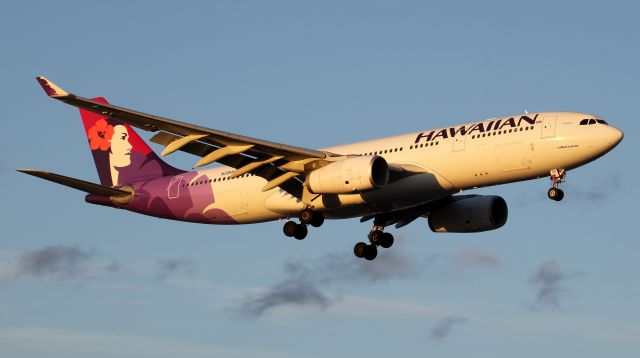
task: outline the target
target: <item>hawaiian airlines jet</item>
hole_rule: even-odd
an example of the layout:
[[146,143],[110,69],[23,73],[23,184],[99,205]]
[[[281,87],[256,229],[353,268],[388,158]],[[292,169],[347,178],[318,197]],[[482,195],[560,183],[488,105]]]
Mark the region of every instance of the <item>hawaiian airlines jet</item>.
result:
[[[596,115],[570,112],[541,112],[498,118],[316,150],[272,142],[190,124],[111,105],[102,97],[90,99],[68,93],[42,76],[38,80],[48,96],[79,108],[89,145],[100,179],[98,184],[38,170],[19,171],[87,192],[86,202],[132,211],[161,218],[208,224],[244,224],[286,219],[283,229],[285,235],[302,241],[307,235],[308,226],[320,227],[326,219],[342,219],[360,217],[360,221],[374,220],[366,242],[358,242],[354,248],[355,255],[372,261],[377,255],[378,247],[390,248],[394,237],[383,230],[390,225],[400,228],[419,218],[426,218],[433,232],[473,233],[501,228],[506,222],[508,214],[506,200],[494,195],[457,195],[464,190],[549,176],[553,184],[546,194],[551,200],[561,201],[565,193],[557,187],[565,180],[567,171],[595,160],[615,147],[623,139],[623,133]],[[200,168],[216,162],[223,166],[186,171],[175,168],[161,160],[135,131],[133,127],[156,133],[150,140],[164,147],[161,153],[164,157],[176,151],[187,152],[200,158],[194,168]]]

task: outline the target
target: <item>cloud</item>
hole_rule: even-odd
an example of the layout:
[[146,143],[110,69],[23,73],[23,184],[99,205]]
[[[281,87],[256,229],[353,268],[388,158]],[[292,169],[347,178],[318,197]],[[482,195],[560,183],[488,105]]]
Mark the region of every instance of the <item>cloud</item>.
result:
[[276,307],[291,305],[300,306],[310,306],[325,309],[333,303],[333,299],[320,290],[324,288],[337,288],[347,284],[369,284],[381,281],[394,279],[411,278],[419,276],[421,269],[421,264],[410,256],[400,254],[396,251],[387,251],[373,262],[359,260],[348,254],[330,254],[311,261],[304,261],[298,260],[285,262],[284,267],[286,278],[280,282],[262,292],[245,296],[238,307],[239,312],[243,315],[250,318],[258,318],[264,315]]
[[430,334],[430,338],[434,340],[441,340],[447,338],[450,334],[453,326],[465,323],[469,320],[467,318],[453,315],[451,315],[441,319],[432,329]]
[[54,278],[60,279],[71,278],[78,278],[86,275],[88,262],[96,255],[92,252],[84,250],[74,246],[48,246],[43,248],[27,252],[21,256],[14,273],[15,277],[26,276]]
[[576,273],[567,274],[561,271],[558,262],[554,259],[550,259],[540,264],[534,275],[529,281],[538,288],[535,301],[529,307],[534,310],[540,310],[546,308],[561,308],[560,300],[567,291],[563,284],[569,279],[576,277]]
[[165,279],[172,276],[183,276],[192,275],[196,270],[197,266],[194,260],[190,259],[182,258],[172,258],[168,259],[159,260],[156,264],[156,276],[161,279]]
[[66,246],[59,245],[55,246],[49,246],[20,253],[10,252],[0,252],[0,281],[7,281],[25,278],[34,278],[64,280],[76,280],[100,277],[106,275],[118,274],[129,270],[123,264],[116,260],[104,261],[96,251],[84,249],[73,245]]
[[499,270],[502,266],[501,261],[497,255],[475,249],[465,248],[460,248],[454,255],[440,256],[432,256],[430,260],[437,263],[438,270],[434,272],[434,276],[440,279],[447,281],[459,278],[464,273],[469,271],[486,270]]
[[568,185],[568,189],[566,193],[579,200],[590,201],[588,202],[598,203],[602,202],[623,189],[622,177],[619,173],[611,172],[604,176],[594,177],[591,181],[590,185]]
[[116,260],[111,260],[110,262],[103,267],[103,270],[108,273],[114,274],[119,273],[126,271],[126,269],[123,264]]
[[278,306],[285,305],[310,306],[316,306],[323,309],[327,308],[330,303],[330,299],[316,288],[313,284],[301,280],[291,279],[278,284],[261,294],[247,299],[243,302],[240,308],[241,312],[246,316],[257,318],[261,316],[271,309]]
[[455,256],[454,259],[455,266],[461,269],[471,269],[475,268],[492,269],[498,269],[501,267],[501,263],[498,257],[492,254],[479,251],[479,250],[463,248],[458,251]]

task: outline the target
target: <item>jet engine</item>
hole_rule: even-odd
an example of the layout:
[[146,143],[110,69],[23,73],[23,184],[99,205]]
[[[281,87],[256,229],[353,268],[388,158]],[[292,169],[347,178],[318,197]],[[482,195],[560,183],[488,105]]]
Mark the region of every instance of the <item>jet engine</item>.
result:
[[466,233],[479,232],[497,229],[501,227],[506,223],[508,215],[508,209],[505,200],[499,196],[468,196],[433,210],[429,215],[428,220],[428,225],[433,232],[443,232]]
[[388,183],[389,177],[389,170],[388,165],[385,159],[379,156],[357,156],[333,162],[311,172],[307,177],[307,182],[306,184],[310,192],[317,194],[350,194],[384,187]]

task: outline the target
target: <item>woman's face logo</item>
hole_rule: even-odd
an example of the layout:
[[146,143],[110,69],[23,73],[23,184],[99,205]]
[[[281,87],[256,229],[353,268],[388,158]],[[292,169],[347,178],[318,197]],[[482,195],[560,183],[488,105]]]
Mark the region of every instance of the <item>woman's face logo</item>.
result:
[[110,141],[110,157],[111,165],[115,167],[125,167],[131,164],[131,152],[132,146],[129,141],[129,134],[125,126],[121,125],[117,125],[113,127],[114,132],[112,137]]

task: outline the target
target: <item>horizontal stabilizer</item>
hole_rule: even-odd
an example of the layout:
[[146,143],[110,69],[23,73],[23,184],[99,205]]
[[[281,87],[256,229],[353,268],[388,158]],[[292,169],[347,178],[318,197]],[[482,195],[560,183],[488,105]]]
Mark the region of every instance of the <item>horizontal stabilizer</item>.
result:
[[28,169],[22,169],[17,171],[34,176],[85,192],[101,196],[114,197],[123,197],[130,196],[133,192],[109,187],[61,175],[43,171]]

